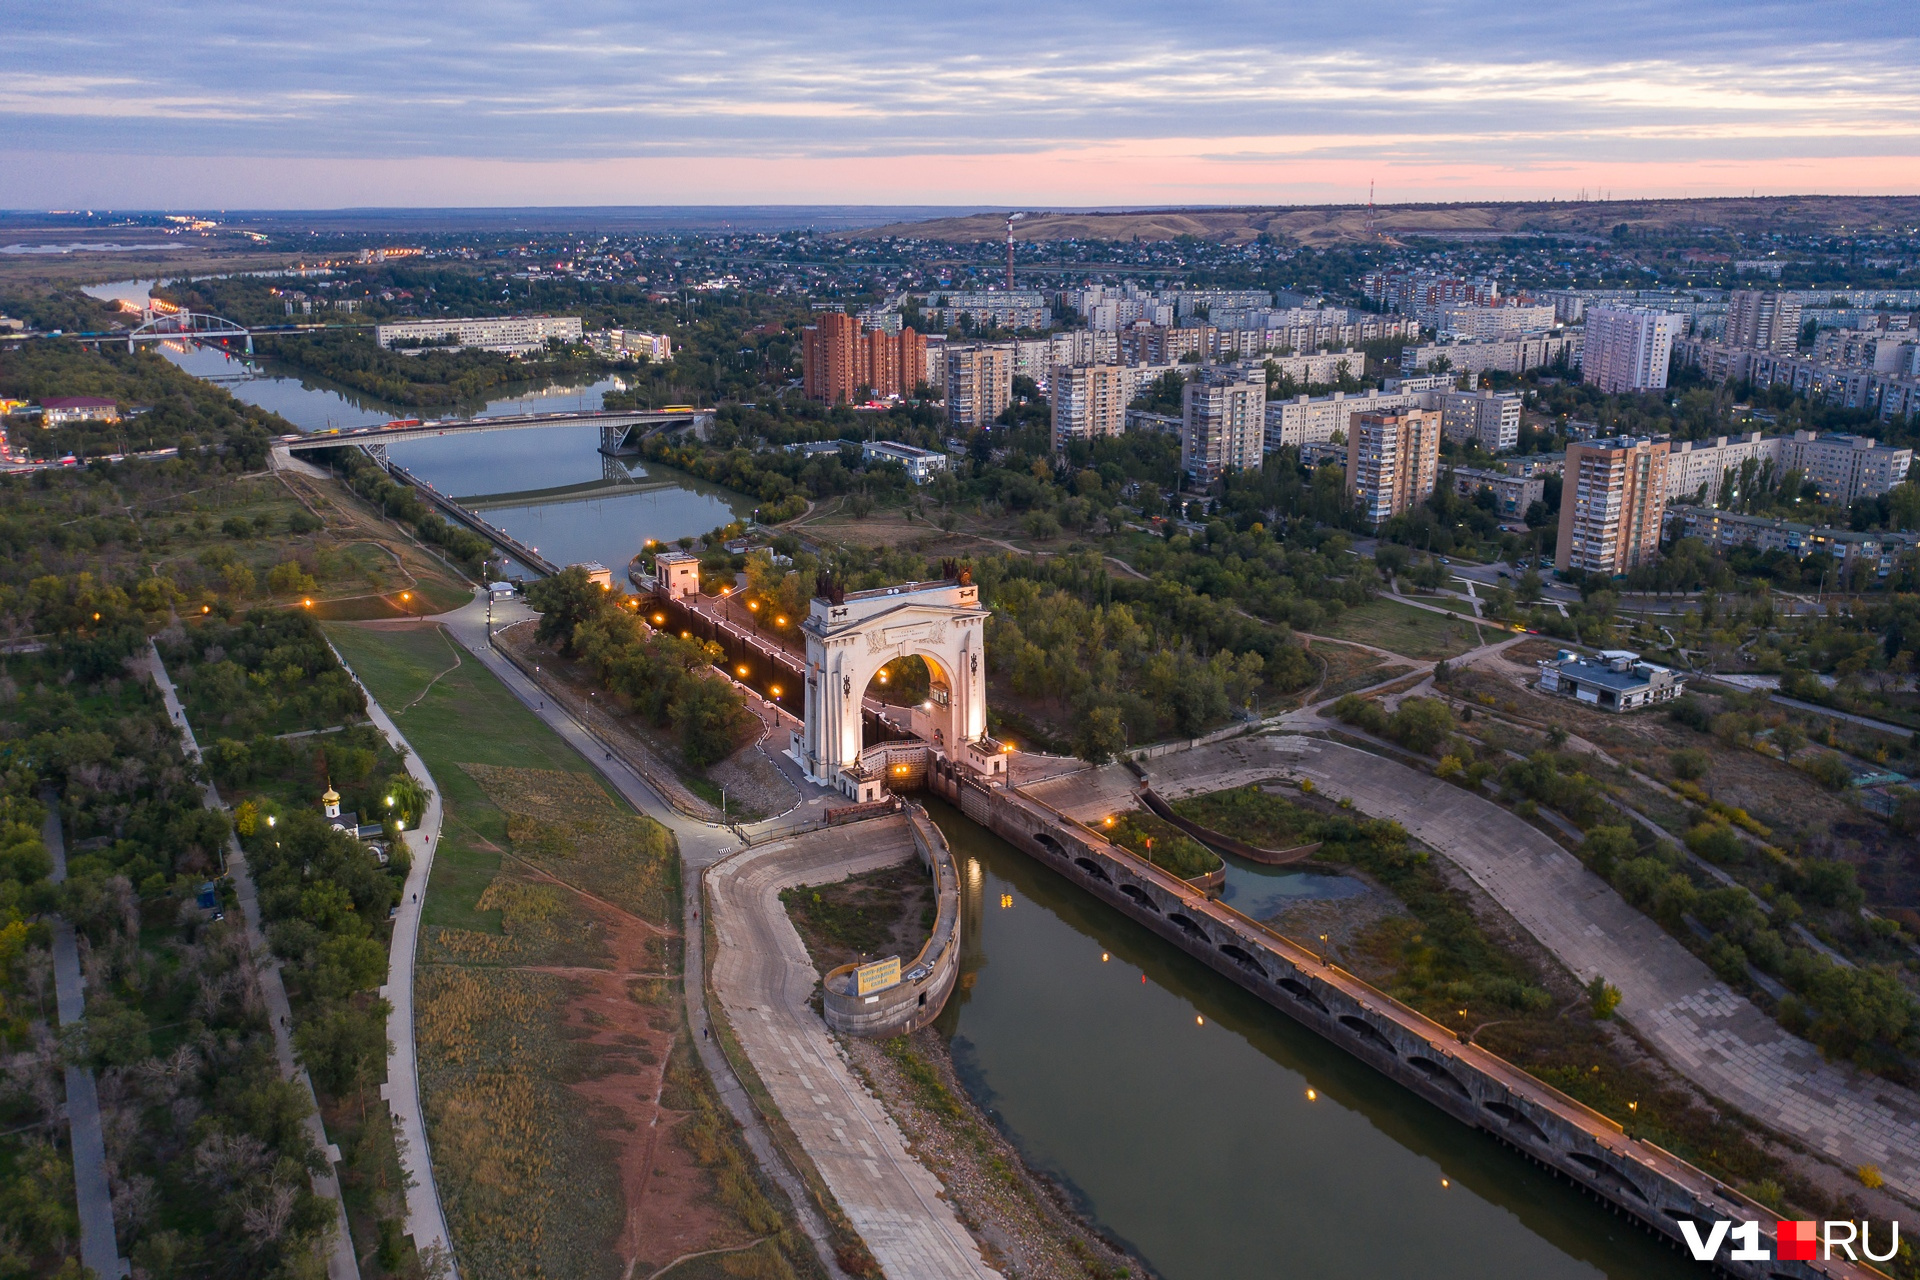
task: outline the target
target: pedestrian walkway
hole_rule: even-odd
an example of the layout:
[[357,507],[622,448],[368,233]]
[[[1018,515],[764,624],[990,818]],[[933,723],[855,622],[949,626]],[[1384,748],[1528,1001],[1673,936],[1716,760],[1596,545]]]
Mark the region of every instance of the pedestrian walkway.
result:
[[892,817],[814,833],[742,851],[713,868],[708,877],[718,948],[712,978],[735,1034],[789,1126],[889,1280],[982,1280],[1000,1275],[987,1266],[932,1173],[909,1153],[904,1139],[882,1106],[859,1081],[810,1003],[820,977],[778,898],[780,890],[801,883],[823,883],[897,864],[912,854],[906,818]]
[[427,809],[414,829],[400,835],[410,856],[409,870],[395,914],[389,948],[389,978],[379,994],[389,1002],[387,1077],[382,1093],[392,1118],[399,1161],[406,1176],[404,1231],[422,1254],[438,1251],[452,1260],[452,1243],[433,1170],[419,1092],[413,997],[418,935],[433,859],[444,820],[440,792],[425,765],[335,648],[334,657],[362,691],[370,720],[401,757],[410,776],[428,795]]
[[[329,1142],[309,1074],[296,1060],[291,1038],[291,1009],[280,970],[264,936],[256,889],[238,838],[229,833],[226,872],[234,884],[274,1041],[276,1060],[282,1077],[301,1086],[312,1108],[305,1123],[310,1140],[325,1159],[325,1171],[311,1175],[314,1192],[333,1202],[337,1230],[328,1257],[328,1280],[359,1280],[359,1270],[335,1167],[341,1158],[338,1148]],[[201,751],[157,649],[150,642],[149,670],[162,696],[170,720],[180,732],[184,749],[192,762],[201,763]],[[224,812],[226,807],[210,777],[203,785],[203,802],[207,808]]]
[[[117,1280],[130,1274],[130,1266],[118,1253],[104,1145],[104,1136],[95,1078],[90,1068],[70,1063],[65,1069],[67,1107],[81,1238],[81,1262],[101,1280]],[[58,1023],[63,1027],[79,1022],[84,1015],[85,1002],[75,927],[63,916],[52,917],[54,970]],[[58,796],[50,791],[41,796],[48,812],[43,827],[43,840],[54,862],[51,883],[64,883],[67,870]]]

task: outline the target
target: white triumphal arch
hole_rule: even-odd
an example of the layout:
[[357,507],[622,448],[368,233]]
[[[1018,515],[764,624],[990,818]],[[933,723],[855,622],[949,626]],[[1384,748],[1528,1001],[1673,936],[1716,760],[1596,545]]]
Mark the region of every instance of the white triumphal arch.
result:
[[[812,599],[809,618],[801,625],[807,640],[804,728],[793,735],[793,753],[813,780],[834,785],[856,800],[878,799],[885,789],[889,763],[904,752],[936,756],[983,774],[1005,774],[1003,749],[987,735],[984,629],[988,614],[967,571],[958,569],[949,579],[848,593],[831,590]],[[929,699],[909,712],[916,743],[890,743],[864,748],[862,710],[868,684],[883,665],[910,654],[923,658],[930,672]]]

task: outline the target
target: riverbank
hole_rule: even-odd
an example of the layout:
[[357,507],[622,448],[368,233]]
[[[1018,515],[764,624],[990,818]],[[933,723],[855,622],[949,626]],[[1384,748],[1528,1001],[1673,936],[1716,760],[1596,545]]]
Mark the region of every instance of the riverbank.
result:
[[[1093,1280],[1149,1273],[1144,1264],[1107,1239],[1073,1208],[1065,1192],[1031,1167],[960,1084],[946,1037],[931,1027],[883,1042],[837,1036],[850,1064],[906,1138],[909,1152],[936,1175],[960,1218],[998,1270],[1025,1280]],[[931,899],[924,870],[912,862],[821,885],[794,888],[781,895],[790,917],[819,973],[855,958],[914,954],[926,937]]]

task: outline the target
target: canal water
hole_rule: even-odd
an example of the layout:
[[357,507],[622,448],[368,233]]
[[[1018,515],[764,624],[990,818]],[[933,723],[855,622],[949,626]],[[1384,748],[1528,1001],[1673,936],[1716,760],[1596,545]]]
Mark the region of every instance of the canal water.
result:
[[[1369,1280],[1402,1276],[1431,1280],[1677,1280],[1700,1272],[1667,1248],[1486,1137],[1455,1122],[933,799],[928,802],[961,863],[966,945],[961,986],[939,1020],[964,1085],[1035,1167],[1055,1180],[1102,1229],[1139,1253],[1164,1280]],[[393,458],[557,561],[597,560],[619,570],[645,539],[699,534],[751,510],[751,501],[686,476],[622,462],[610,478],[591,427],[560,427],[395,446]],[[167,358],[310,431],[417,415],[261,362],[250,368],[215,349],[166,350]],[[1256,917],[1303,897],[1342,897],[1354,891],[1345,878],[1230,861],[1224,899]],[[597,408],[610,382],[540,390],[463,409],[463,413]],[[146,297],[145,281],[97,287],[102,296]]]
[[[599,562],[614,570],[616,587],[626,587],[625,566],[649,539],[665,541],[702,534],[752,513],[753,500],[688,476],[631,459],[606,460],[598,453],[598,429],[578,424],[392,445],[389,457],[443,493],[460,499],[489,521],[556,563]],[[615,377],[580,385],[528,387],[492,400],[430,410],[399,406],[263,358],[248,358],[211,344],[160,343],[159,354],[191,374],[220,384],[241,401],[275,412],[305,432],[372,425],[404,417],[495,416],[601,409],[605,392],[625,389]],[[125,280],[90,287],[85,291],[101,299],[145,302],[154,280]]]
[[[1660,1280],[1700,1274],[1692,1263],[1506,1148],[1449,1118],[934,799],[927,800],[961,866],[965,947],[960,985],[939,1021],[963,1083],[1035,1168],[1055,1179],[1102,1229],[1135,1250],[1166,1280],[1373,1279],[1542,1280],[1579,1277]],[[1265,914],[1293,898],[1347,893],[1346,879],[1236,863],[1229,870],[1236,906]]]

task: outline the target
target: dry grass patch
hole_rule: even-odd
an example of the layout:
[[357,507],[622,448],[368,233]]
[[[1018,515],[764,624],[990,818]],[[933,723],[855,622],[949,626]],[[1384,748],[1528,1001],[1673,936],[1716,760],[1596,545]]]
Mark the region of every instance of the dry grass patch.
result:
[[672,919],[680,889],[670,834],[658,824],[617,807],[589,775],[559,771],[527,769],[463,762],[461,766],[505,814],[514,854],[571,885],[652,922]]

